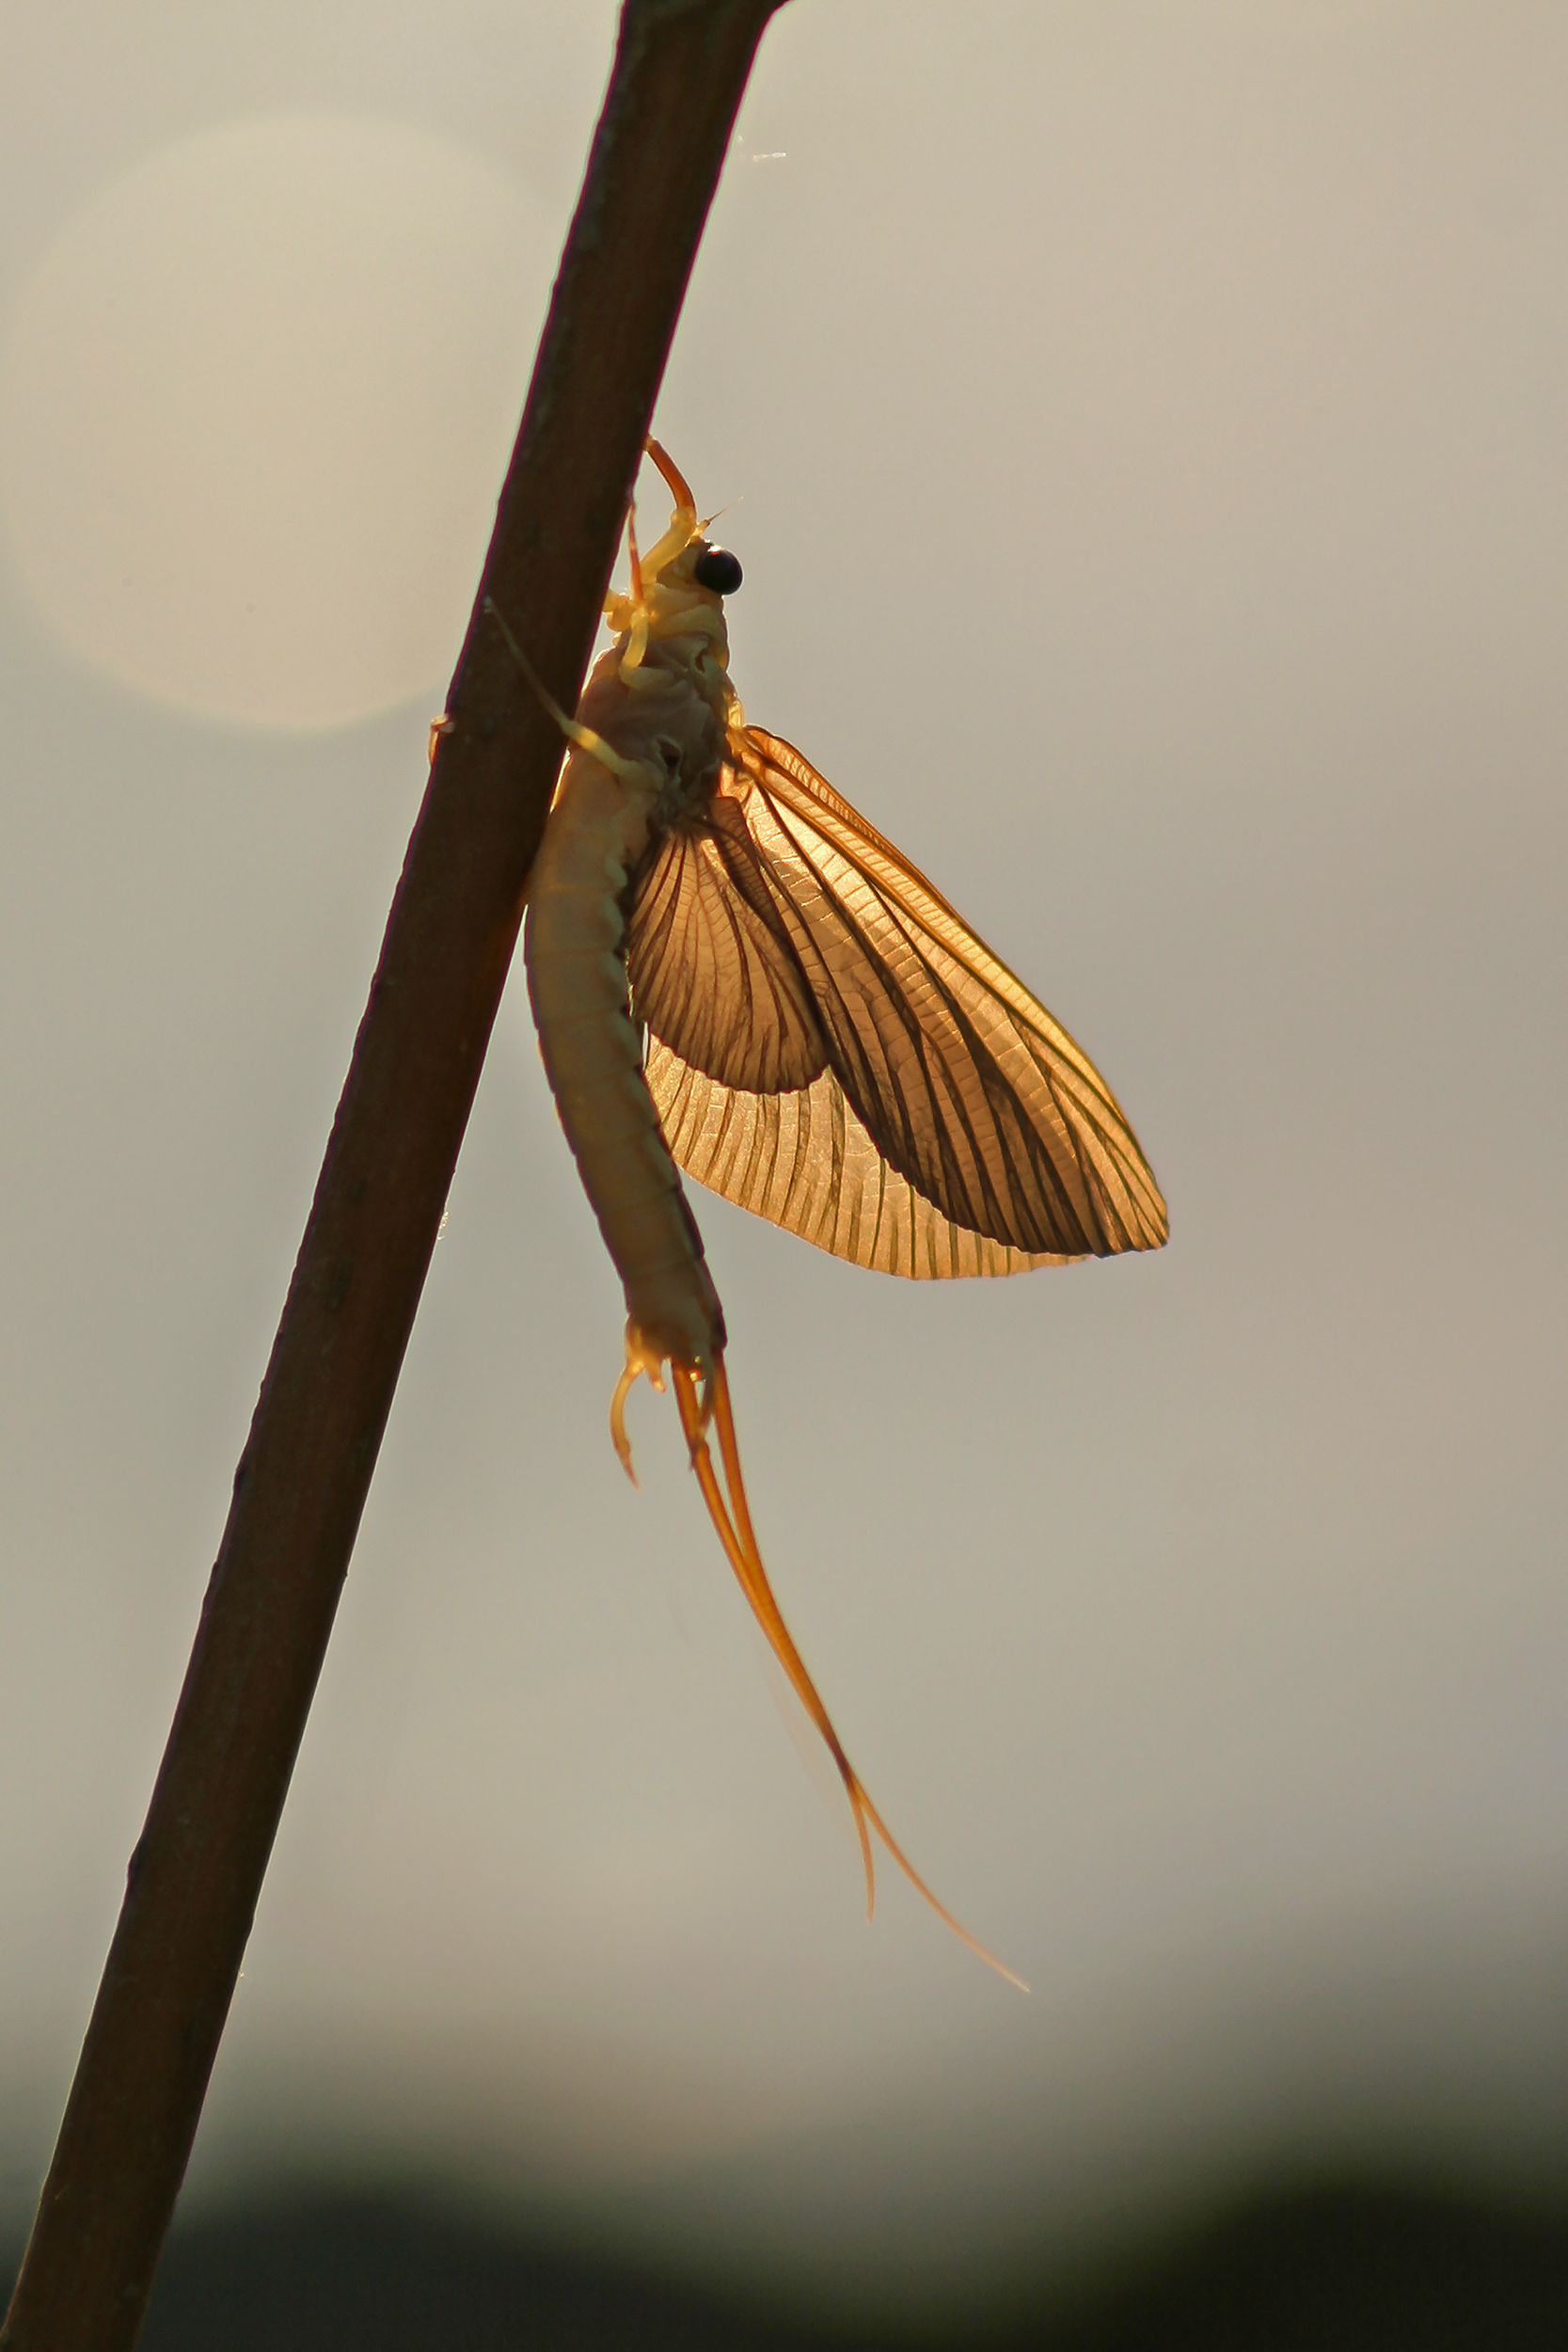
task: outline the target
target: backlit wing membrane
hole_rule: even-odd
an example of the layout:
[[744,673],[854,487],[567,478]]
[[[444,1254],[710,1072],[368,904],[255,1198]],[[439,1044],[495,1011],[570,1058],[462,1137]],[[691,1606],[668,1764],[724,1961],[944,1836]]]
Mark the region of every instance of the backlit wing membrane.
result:
[[736,800],[715,802],[706,831],[667,833],[656,847],[647,871],[638,876],[625,942],[636,1015],[659,1039],[679,1039],[682,1055],[695,1069],[731,1088],[770,1095],[807,1087],[827,1066],[828,1052],[806,983],[761,873],[759,855]]
[[673,1157],[694,1180],[839,1257],[866,1267],[916,1279],[1001,1275],[1068,1262],[1060,1253],[1026,1253],[952,1223],[889,1165],[848,1104],[835,1075],[826,1071],[804,1090],[765,1095],[725,1088],[690,1066],[656,1038],[651,1038],[645,1073]]
[[669,835],[638,885],[627,940],[635,1010],[651,1030],[647,1074],[676,1163],[727,1197],[856,1263],[915,1276],[991,1274],[1161,1245],[1168,1232],[1164,1204],[1130,1127],[1105,1083],[1072,1041],[916,871],[783,740],[751,728],[734,741],[738,766],[705,816],[712,830]]

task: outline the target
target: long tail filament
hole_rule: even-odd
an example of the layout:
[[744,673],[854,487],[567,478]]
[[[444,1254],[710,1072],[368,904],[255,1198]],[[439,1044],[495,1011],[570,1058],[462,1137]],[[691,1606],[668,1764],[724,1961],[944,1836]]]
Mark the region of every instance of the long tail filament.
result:
[[[866,1883],[868,1918],[874,1910],[875,1880],[870,1831],[874,1830],[894,1861],[926,1901],[970,1949],[1006,1980],[1025,1992],[1029,1986],[973,1936],[933,1893],[894,1839],[849,1761],[785,1624],[768,1582],[749,1512],[722,1355],[716,1351],[704,1395],[693,1369],[671,1362],[672,1381],[692,1463],[713,1524],[742,1590],[774,1654],[830,1751],[847,1791],[859,1838]],[[706,1439],[709,1421],[716,1426],[728,1501],[721,1486]]]

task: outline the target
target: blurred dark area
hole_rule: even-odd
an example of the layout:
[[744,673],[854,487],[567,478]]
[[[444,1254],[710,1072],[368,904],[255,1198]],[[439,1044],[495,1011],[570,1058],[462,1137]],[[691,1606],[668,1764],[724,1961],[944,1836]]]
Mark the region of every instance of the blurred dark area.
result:
[[940,2332],[878,2334],[841,2329],[570,2251],[454,2212],[434,2196],[314,2195],[197,2219],[176,2230],[165,2258],[142,2344],[150,2352],[801,2352],[807,2346],[893,2352],[967,2344],[1061,2352],[1560,2352],[1568,2343],[1568,2216],[1385,2186],[1342,2185],[1284,2190],[1238,2204],[1201,2226],[1102,2267],[1093,2285],[1069,2291],[1058,2275],[1002,2329],[950,2323]]

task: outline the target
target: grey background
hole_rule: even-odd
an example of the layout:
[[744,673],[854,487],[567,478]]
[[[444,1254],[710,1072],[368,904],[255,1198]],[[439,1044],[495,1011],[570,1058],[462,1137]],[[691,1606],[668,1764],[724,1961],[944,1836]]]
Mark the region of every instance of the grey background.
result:
[[[1001,1285],[896,1286],[836,1264],[704,1196],[753,1503],[780,1597],[873,1795],[943,1897],[1033,1982],[1010,1993],[889,1879],[872,1930],[832,1790],[814,1791],[683,1464],[673,1412],[640,1398],[640,1496],[620,1478],[605,1435],[619,1290],[575,1184],[516,988],[502,1014],[216,2077],[191,2195],[298,2172],[444,2170],[486,2196],[827,2297],[922,2312],[991,2283],[1043,2225],[1065,2256],[1267,2164],[1350,2157],[1452,2179],[1560,2186],[1565,2079],[1562,1051],[1565,21],[1553,6],[883,6],[796,0],[768,34],[658,410],[746,567],[733,666],[751,716],[790,738],[940,884],[1104,1067],[1171,1203],[1162,1257]],[[18,576],[4,586],[0,866],[0,2161],[23,2201],[49,2145],[138,1825],[420,783],[439,675],[362,724],[320,734],[221,724],[137,696],[64,647]],[[425,126],[521,177],[559,243],[610,53],[607,7],[25,12],[8,83],[0,209],[5,300],[62,225],[166,139],[309,106]]]

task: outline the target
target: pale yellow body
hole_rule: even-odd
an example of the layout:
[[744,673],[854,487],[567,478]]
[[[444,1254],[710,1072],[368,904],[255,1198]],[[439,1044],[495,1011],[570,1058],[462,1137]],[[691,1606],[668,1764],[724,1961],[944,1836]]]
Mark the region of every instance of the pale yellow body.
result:
[[642,1040],[629,1013],[622,898],[662,804],[711,789],[721,754],[730,696],[720,598],[687,582],[684,591],[656,588],[653,622],[633,629],[595,665],[579,704],[573,742],[533,872],[523,948],[530,995],[559,1116],[626,1295],[628,1364],[656,1376],[664,1359],[707,1376],[723,1343],[722,1316],[696,1229],[642,1073]]

